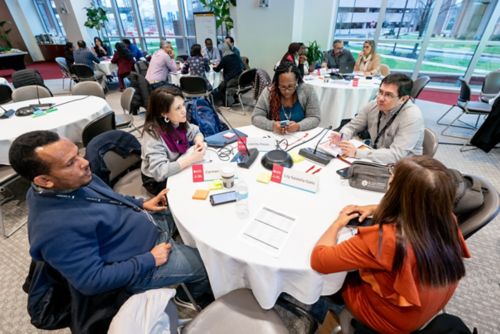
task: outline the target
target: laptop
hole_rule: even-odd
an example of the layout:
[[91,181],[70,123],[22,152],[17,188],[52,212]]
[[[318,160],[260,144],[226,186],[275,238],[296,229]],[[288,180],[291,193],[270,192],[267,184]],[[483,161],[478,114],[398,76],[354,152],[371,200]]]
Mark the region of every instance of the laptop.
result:
[[353,73],[354,65],[355,64],[343,64],[339,66],[339,73],[342,74],[349,74]]

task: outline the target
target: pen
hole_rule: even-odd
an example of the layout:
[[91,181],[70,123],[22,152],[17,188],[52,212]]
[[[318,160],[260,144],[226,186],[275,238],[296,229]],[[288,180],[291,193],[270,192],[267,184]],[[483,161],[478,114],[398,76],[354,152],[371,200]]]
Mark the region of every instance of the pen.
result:
[[312,173],[313,175],[321,171],[322,168],[319,168]]
[[344,158],[340,155],[338,155],[337,158],[342,161],[348,164],[348,165],[352,165],[352,163],[348,160]]
[[315,165],[313,165],[308,169],[306,170],[306,174],[307,173],[314,169],[315,167]]

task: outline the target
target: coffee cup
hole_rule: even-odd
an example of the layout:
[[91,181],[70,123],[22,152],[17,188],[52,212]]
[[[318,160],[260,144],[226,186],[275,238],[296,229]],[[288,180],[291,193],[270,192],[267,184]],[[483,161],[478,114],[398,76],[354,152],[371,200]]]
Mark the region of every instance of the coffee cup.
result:
[[230,168],[224,168],[221,172],[221,179],[224,187],[227,188],[232,188],[234,185],[234,169]]

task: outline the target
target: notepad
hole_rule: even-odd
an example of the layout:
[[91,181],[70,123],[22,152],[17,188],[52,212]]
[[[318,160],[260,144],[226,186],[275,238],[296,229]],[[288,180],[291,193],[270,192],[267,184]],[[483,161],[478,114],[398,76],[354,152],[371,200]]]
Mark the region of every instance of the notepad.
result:
[[258,175],[256,180],[261,183],[268,184],[270,182],[271,178],[271,173],[269,172],[263,172]]
[[204,200],[208,197],[209,191],[205,189],[199,189],[197,190],[196,190],[192,197],[192,199],[199,200]]
[[299,152],[294,152],[290,154],[291,157],[294,163],[294,164],[304,161],[305,158],[302,156],[297,153]]

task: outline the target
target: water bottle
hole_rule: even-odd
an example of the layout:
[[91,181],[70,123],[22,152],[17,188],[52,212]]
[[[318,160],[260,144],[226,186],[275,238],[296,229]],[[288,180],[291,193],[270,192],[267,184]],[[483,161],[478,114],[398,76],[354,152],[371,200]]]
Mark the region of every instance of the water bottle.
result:
[[241,179],[237,182],[236,189],[237,197],[236,208],[236,212],[238,217],[244,219],[242,218],[246,218],[249,216],[248,197],[248,187],[245,182]]

